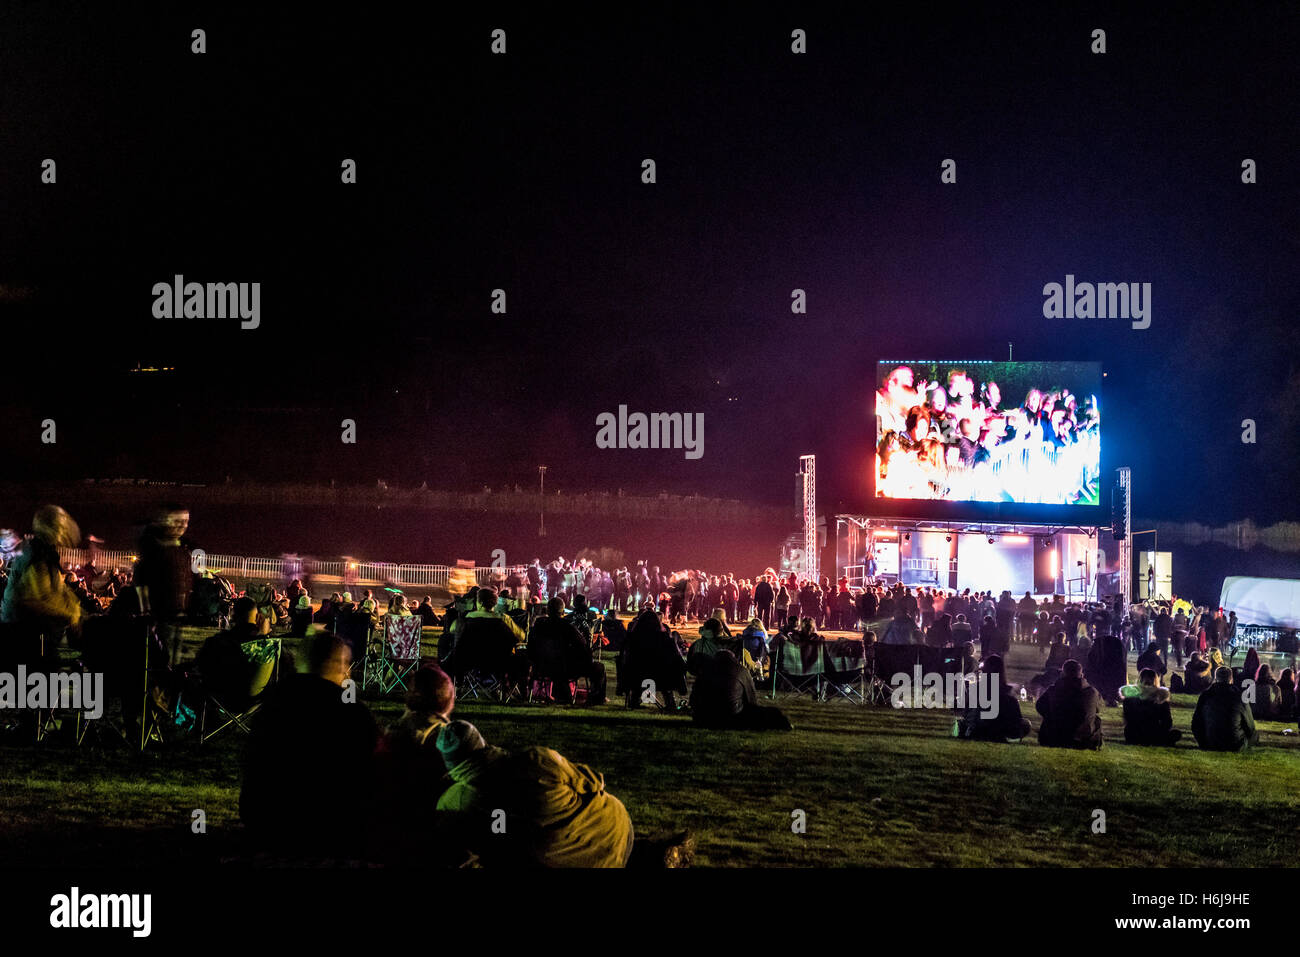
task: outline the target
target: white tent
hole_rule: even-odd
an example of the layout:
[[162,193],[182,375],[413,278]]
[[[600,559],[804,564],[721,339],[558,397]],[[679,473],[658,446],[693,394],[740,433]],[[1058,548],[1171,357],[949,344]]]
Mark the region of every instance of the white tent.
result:
[[1300,628],[1300,580],[1233,576],[1225,579],[1221,594],[1220,606],[1226,611],[1236,611],[1240,623],[1283,628]]

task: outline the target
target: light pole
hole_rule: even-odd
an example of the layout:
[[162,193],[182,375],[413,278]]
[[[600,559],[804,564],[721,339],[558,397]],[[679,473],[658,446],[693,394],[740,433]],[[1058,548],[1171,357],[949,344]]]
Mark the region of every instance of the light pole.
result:
[[539,476],[540,520],[539,537],[545,537],[544,514],[544,475],[547,469],[544,465],[538,466]]

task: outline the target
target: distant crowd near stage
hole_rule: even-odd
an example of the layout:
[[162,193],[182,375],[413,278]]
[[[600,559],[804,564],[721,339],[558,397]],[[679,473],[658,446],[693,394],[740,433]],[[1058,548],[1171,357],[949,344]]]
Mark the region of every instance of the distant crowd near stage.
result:
[[[1298,715],[1294,669],[1275,677],[1255,646],[1233,667],[1241,641],[1235,615],[1178,600],[1130,605],[903,586],[868,579],[862,586],[765,569],[751,579],[696,570],[665,571],[644,562],[608,570],[560,557],[502,573],[498,581],[453,591],[450,601],[409,598],[398,588],[322,591],[300,578],[235,590],[228,580],[192,570],[188,510],[168,505],[148,527],[132,569],[63,568],[59,549],[78,545],[81,531],[66,510],[48,505],[35,514],[32,534],[0,569],[0,741],[31,742],[50,736],[56,706],[25,710],[3,700],[13,674],[99,674],[107,702],[95,724],[134,748],[241,731],[249,736],[239,811],[250,848],[296,860],[345,855],[388,863],[434,862],[449,866],[679,866],[693,853],[690,834],[635,835],[626,806],[606,790],[602,774],[530,739],[548,725],[531,720],[512,750],[488,745],[476,727],[452,714],[459,696],[510,705],[648,708],[705,731],[792,731],[786,705],[759,702],[779,694],[949,710],[953,737],[1019,743],[1033,730],[1020,705],[1031,698],[1042,721],[1036,735],[1042,747],[1101,748],[1103,706],[1123,704],[1125,744],[1175,746],[1182,734],[1171,726],[1170,693],[1197,694],[1192,733],[1203,750],[1236,751],[1259,742],[1254,720],[1293,722]],[[990,691],[978,707],[900,696],[898,680],[912,670],[920,678],[942,677]],[[380,810],[414,802],[437,806],[417,833],[393,833]],[[1041,672],[1014,689],[1003,666],[1015,642]],[[398,693],[406,703],[401,718],[382,728],[366,704]],[[492,822],[504,807],[517,823],[511,841],[499,841]],[[194,656],[184,648],[196,628],[208,630]],[[608,664],[614,667],[616,705],[606,700]],[[1137,652],[1137,684],[1129,684],[1131,653]],[[339,808],[372,809],[348,818]]]
[[1086,363],[881,363],[875,400],[876,436],[876,496],[884,498],[1069,505],[1099,505],[1100,496],[1100,407],[1096,392],[1097,366]]

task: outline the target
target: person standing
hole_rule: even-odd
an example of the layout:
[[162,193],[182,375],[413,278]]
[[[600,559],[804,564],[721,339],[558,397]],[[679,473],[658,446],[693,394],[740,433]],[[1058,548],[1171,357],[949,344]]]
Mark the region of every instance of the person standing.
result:
[[762,621],[765,629],[770,632],[772,627],[772,607],[776,596],[768,576],[764,575],[754,587],[754,600],[757,608],[758,616]]
[[69,514],[60,506],[48,505],[38,510],[33,517],[33,537],[23,543],[17,555],[11,560],[0,606],[0,622],[6,625],[12,636],[2,649],[0,668],[7,670],[19,664],[33,665],[43,660],[57,667],[57,653],[54,647],[66,628],[78,626],[82,615],[81,601],[63,575],[58,549],[75,547],[81,539],[80,530]]
[[181,647],[181,623],[186,613],[193,584],[193,574],[190,544],[184,537],[190,521],[190,512],[180,505],[169,505],[159,510],[141,538],[132,582],[142,591],[148,611],[156,621],[160,639],[170,650],[170,662],[173,667],[179,664]]

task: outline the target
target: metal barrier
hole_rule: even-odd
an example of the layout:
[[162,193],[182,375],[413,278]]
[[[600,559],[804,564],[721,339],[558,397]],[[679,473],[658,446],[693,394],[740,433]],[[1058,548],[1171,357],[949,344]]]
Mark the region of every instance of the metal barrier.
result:
[[[214,574],[229,578],[276,580],[292,577],[313,576],[330,577],[349,581],[422,587],[449,587],[451,567],[444,565],[429,565],[352,562],[337,560],[291,559],[250,557],[205,553],[204,568]],[[123,551],[97,550],[95,554],[96,567],[103,571],[132,568],[139,556]],[[526,574],[526,566],[511,566],[505,567],[479,566],[474,569],[475,582],[482,585],[500,583],[513,572],[523,578]],[[90,560],[91,552],[85,549],[59,548],[60,559],[67,568],[80,567]]]

